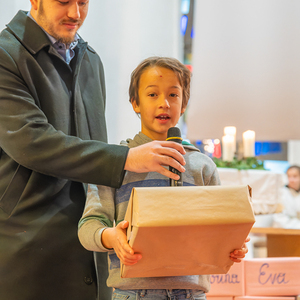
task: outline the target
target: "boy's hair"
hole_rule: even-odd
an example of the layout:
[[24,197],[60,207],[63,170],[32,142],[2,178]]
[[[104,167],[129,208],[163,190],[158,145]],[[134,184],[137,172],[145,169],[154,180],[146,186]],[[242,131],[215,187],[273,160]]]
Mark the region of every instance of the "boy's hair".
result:
[[286,174],[289,170],[293,169],[296,169],[300,175],[300,166],[296,165],[293,165],[289,167],[286,171]]
[[178,79],[183,91],[182,100],[182,106],[184,109],[187,105],[190,97],[190,87],[191,73],[189,69],[179,61],[177,59],[169,57],[160,57],[154,56],[156,57],[150,57],[142,61],[131,74],[131,80],[129,88],[129,100],[131,104],[134,99],[139,106],[139,94],[138,96],[139,84],[140,78],[146,69],[156,66],[172,70],[176,75]]

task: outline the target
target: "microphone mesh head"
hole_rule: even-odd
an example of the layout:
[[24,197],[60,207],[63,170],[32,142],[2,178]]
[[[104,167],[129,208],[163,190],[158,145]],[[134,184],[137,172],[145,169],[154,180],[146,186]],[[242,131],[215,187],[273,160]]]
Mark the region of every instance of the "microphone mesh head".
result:
[[179,128],[177,127],[172,127],[168,129],[167,137],[169,138],[176,137],[181,137],[181,132]]

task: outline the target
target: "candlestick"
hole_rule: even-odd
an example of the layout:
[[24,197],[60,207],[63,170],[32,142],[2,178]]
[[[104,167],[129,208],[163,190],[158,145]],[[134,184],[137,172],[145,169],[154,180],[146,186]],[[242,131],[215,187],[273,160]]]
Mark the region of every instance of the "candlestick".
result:
[[222,160],[225,161],[229,161],[229,162],[233,160],[234,156],[234,137],[231,135],[226,135],[222,137]]
[[236,127],[234,126],[227,126],[225,127],[224,128],[224,135],[227,136],[225,135],[230,135],[234,137],[233,146],[234,144],[234,154],[236,151]]
[[255,155],[255,132],[251,130],[248,130],[243,133],[243,143],[244,157],[254,157]]

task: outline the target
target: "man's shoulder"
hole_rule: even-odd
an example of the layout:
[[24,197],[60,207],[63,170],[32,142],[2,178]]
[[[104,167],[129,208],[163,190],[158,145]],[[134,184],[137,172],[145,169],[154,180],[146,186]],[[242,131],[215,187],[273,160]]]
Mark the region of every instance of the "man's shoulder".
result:
[[88,49],[91,53],[96,54],[98,53],[88,44],[87,47],[87,51]]
[[27,12],[23,11],[19,11],[14,17],[7,25],[5,29],[3,29],[0,35],[0,46],[8,52],[12,51],[13,52],[18,48],[23,48],[27,51],[34,55],[40,50],[46,46],[52,45],[49,39],[43,31],[32,19],[27,16]]

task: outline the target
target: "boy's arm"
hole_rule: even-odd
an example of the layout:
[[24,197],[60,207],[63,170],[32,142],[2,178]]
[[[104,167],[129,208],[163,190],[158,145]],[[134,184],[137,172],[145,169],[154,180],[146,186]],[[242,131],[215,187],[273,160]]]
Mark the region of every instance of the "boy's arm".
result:
[[216,166],[215,166],[211,175],[209,178],[209,179],[206,185],[212,186],[217,185],[221,185],[221,181],[220,180],[218,171]]
[[116,227],[112,228],[106,228],[102,233],[102,244],[107,248],[113,248],[116,254],[122,263],[126,265],[134,265],[143,257],[139,254],[134,254],[133,249],[129,245],[127,241],[126,230],[129,224],[128,221],[121,221]]
[[81,243],[87,250],[99,252],[107,252],[114,249],[121,262],[126,265],[133,265],[141,258],[141,254],[134,254],[134,252],[127,242],[126,228],[129,226],[127,221],[120,222],[116,227],[113,226],[114,220],[120,219],[120,216],[115,216],[116,212],[114,198],[115,190],[109,187],[89,184],[87,198],[85,208],[81,219],[79,222],[78,236]]
[[111,188],[104,186],[89,184],[88,189],[87,198],[84,211],[82,216],[79,222],[78,229],[78,236],[81,243],[87,250],[101,252],[105,252],[110,250],[103,246],[101,239],[102,232],[108,227],[113,227],[115,216],[115,211],[114,196],[115,190]]

